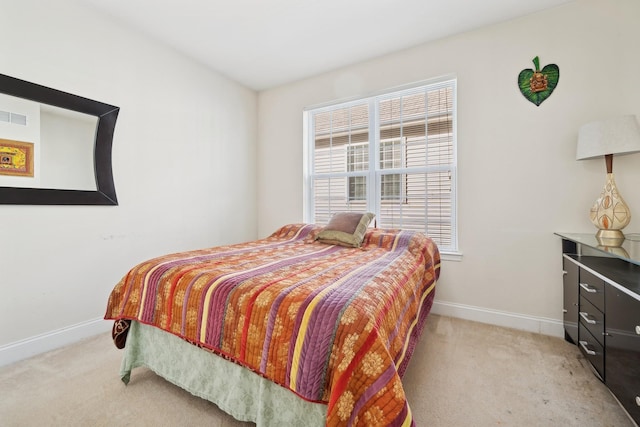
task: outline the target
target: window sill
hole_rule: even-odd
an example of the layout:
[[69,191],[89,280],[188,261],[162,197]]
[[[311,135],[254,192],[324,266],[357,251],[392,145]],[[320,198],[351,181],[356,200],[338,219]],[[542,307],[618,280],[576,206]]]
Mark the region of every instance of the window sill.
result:
[[462,261],[462,256],[463,256],[462,252],[441,252],[441,260],[451,261],[455,261],[458,262]]

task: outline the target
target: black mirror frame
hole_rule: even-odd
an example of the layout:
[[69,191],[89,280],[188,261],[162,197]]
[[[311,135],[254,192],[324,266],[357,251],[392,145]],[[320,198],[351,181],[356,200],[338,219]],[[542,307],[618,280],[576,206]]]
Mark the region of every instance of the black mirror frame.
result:
[[94,166],[97,191],[80,190],[0,187],[0,204],[53,205],[118,205],[112,173],[112,143],[119,107],[110,105],[8,76],[0,74],[0,93],[83,113],[94,116],[98,118],[94,147]]

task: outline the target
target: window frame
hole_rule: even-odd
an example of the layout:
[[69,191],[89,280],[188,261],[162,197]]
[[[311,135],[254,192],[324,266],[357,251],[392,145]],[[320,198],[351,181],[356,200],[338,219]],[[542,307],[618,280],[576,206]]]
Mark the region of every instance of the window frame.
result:
[[[451,206],[451,215],[447,217],[451,223],[450,244],[440,248],[444,259],[461,260],[458,243],[458,235],[459,231],[457,209],[458,202],[457,169],[457,77],[453,74],[436,79],[432,79],[377,92],[362,97],[335,101],[307,107],[303,111],[303,171],[304,175],[303,190],[303,213],[305,222],[313,222],[316,214],[314,203],[314,180],[325,175],[333,175],[346,177],[347,187],[347,199],[349,199],[348,176],[362,176],[363,172],[355,173],[351,172],[330,174],[313,174],[315,139],[312,114],[365,104],[369,105],[368,129],[369,161],[377,167],[365,171],[367,186],[367,207],[370,199],[377,199],[381,194],[378,190],[381,184],[381,176],[386,174],[384,169],[380,169],[380,143],[389,139],[381,139],[378,106],[380,101],[406,95],[404,92],[416,91],[422,88],[435,89],[439,87],[451,87],[452,91],[451,126],[450,130],[452,134],[451,147],[452,151],[451,164],[424,167],[426,173],[449,171],[450,176]],[[404,175],[405,181],[409,173],[414,172],[413,168],[407,168],[406,161],[403,157],[403,168],[394,168],[390,173]],[[379,216],[380,210],[380,204],[385,202],[381,198],[375,202],[375,209],[367,209]],[[407,196],[405,190],[405,196],[399,196],[398,201]],[[404,148],[401,156],[407,156]],[[425,133],[425,138],[429,138],[429,134]]]

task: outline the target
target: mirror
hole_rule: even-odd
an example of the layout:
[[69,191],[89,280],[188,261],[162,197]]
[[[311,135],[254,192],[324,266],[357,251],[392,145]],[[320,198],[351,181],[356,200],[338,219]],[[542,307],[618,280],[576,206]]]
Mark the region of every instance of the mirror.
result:
[[65,205],[118,205],[112,174],[111,151],[114,131],[119,108],[75,95],[0,74],[0,204]]

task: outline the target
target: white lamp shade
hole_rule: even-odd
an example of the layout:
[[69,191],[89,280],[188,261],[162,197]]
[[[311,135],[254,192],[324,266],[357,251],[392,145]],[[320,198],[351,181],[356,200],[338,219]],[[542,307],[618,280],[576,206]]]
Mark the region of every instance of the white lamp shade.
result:
[[584,125],[580,128],[579,133],[576,158],[578,160],[590,159],[603,156],[609,154],[627,154],[640,152],[640,126],[634,115],[626,115],[606,120],[593,122]]

